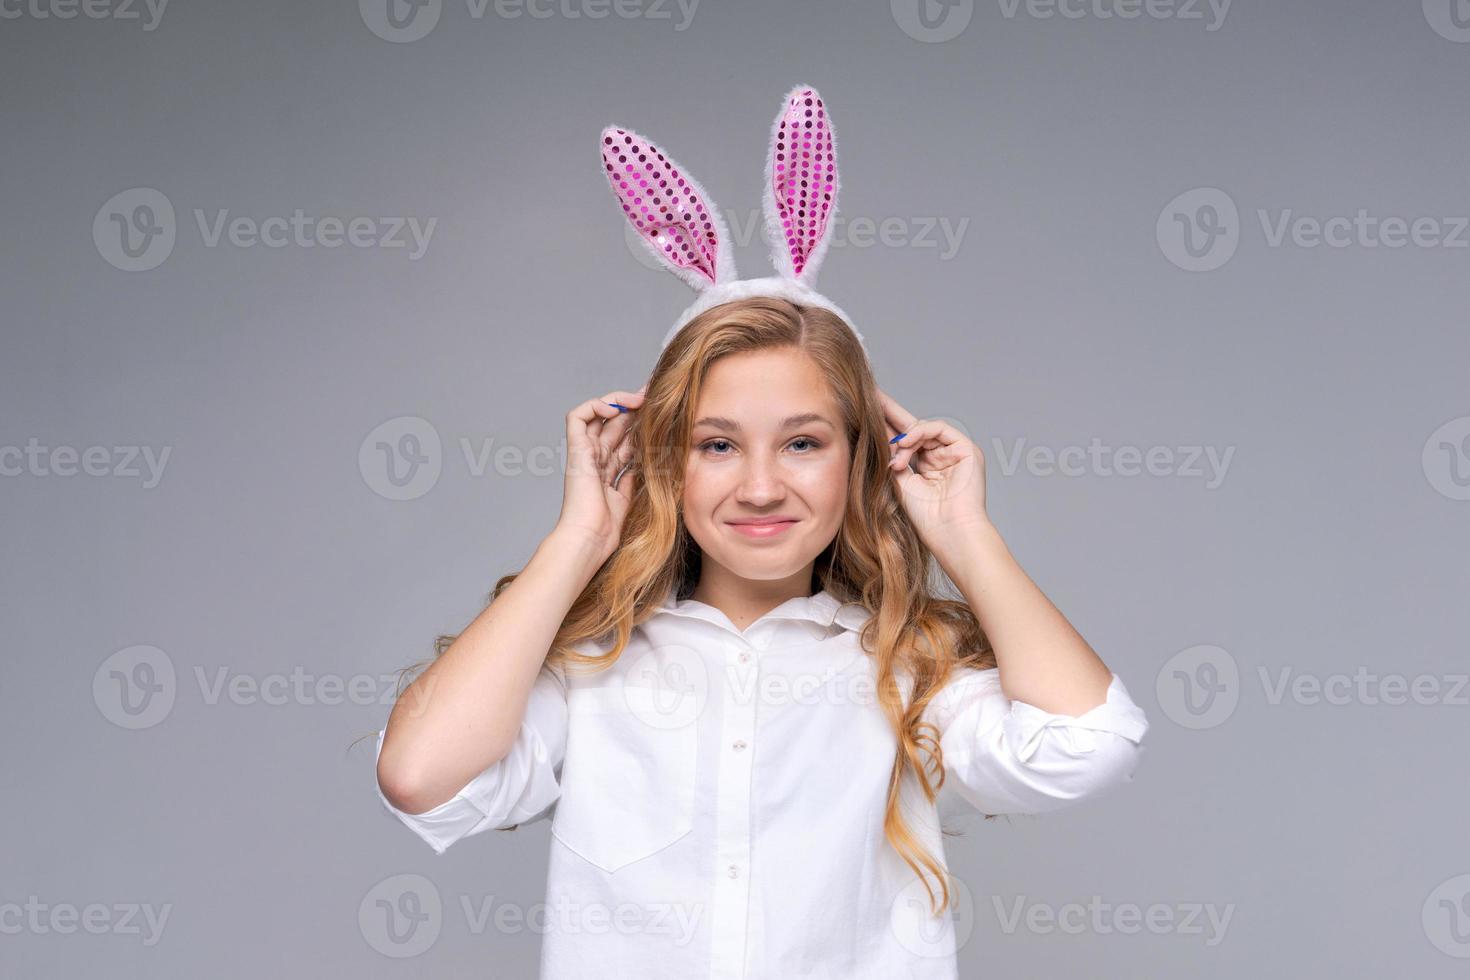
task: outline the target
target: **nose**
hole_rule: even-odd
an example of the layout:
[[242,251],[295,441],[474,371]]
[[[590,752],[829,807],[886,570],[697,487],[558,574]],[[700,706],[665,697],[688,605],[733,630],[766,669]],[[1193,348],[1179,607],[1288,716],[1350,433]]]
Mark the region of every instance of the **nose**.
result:
[[736,496],[741,503],[754,507],[763,507],[784,499],[785,489],[779,462],[774,457],[763,454],[747,455]]

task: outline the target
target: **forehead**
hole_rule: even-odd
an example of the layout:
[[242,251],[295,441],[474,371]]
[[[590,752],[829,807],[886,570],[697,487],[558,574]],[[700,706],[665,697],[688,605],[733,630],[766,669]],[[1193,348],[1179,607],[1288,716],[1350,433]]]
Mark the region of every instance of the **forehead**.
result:
[[838,424],[837,405],[824,375],[812,359],[792,348],[737,353],[720,358],[708,369],[696,409],[696,418],[711,415],[757,420],[808,411],[819,412]]

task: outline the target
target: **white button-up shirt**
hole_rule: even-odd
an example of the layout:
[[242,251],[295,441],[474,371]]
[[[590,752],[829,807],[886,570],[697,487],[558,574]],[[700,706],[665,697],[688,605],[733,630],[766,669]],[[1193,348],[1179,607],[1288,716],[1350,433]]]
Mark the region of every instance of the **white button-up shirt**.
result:
[[[877,701],[875,661],[860,649],[859,632],[870,613],[824,592],[788,600],[741,631],[716,607],[668,595],[659,611],[635,629],[613,667],[593,675],[544,665],[530,693],[525,718],[511,751],[442,805],[415,816],[381,803],[440,854],[463,837],[550,816],[552,837],[541,964],[542,980],[697,978],[955,979],[957,971],[952,916],[932,916],[924,884],[887,841],[882,827],[897,740]],[[948,792],[989,815],[1048,812],[1133,778],[1148,722],[1115,674],[1103,703],[1079,716],[1055,715],[1004,695],[997,670],[958,669],[925,713],[940,731]],[[945,861],[939,815],[909,772],[900,791],[911,830],[938,861]],[[611,648],[586,641],[577,649],[596,654]],[[900,674],[900,689],[907,699],[912,680]]]

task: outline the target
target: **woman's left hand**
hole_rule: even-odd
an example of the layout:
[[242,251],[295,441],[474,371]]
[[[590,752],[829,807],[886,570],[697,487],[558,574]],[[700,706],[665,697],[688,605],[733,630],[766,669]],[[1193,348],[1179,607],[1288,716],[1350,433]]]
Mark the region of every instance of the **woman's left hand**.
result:
[[980,449],[957,428],[940,420],[920,420],[880,389],[877,394],[882,402],[889,439],[905,432],[904,439],[889,444],[893,454],[889,467],[894,476],[905,511],[926,546],[938,555],[967,532],[990,525],[986,507],[984,456]]

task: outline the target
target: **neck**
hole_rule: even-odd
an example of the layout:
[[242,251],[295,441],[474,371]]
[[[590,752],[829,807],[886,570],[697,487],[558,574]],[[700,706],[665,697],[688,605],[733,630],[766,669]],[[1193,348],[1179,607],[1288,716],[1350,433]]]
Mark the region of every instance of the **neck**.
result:
[[796,574],[778,579],[755,580],[743,578],[713,564],[707,557],[692,598],[720,610],[734,624],[741,629],[790,599],[814,595],[811,585],[814,563],[809,563]]

